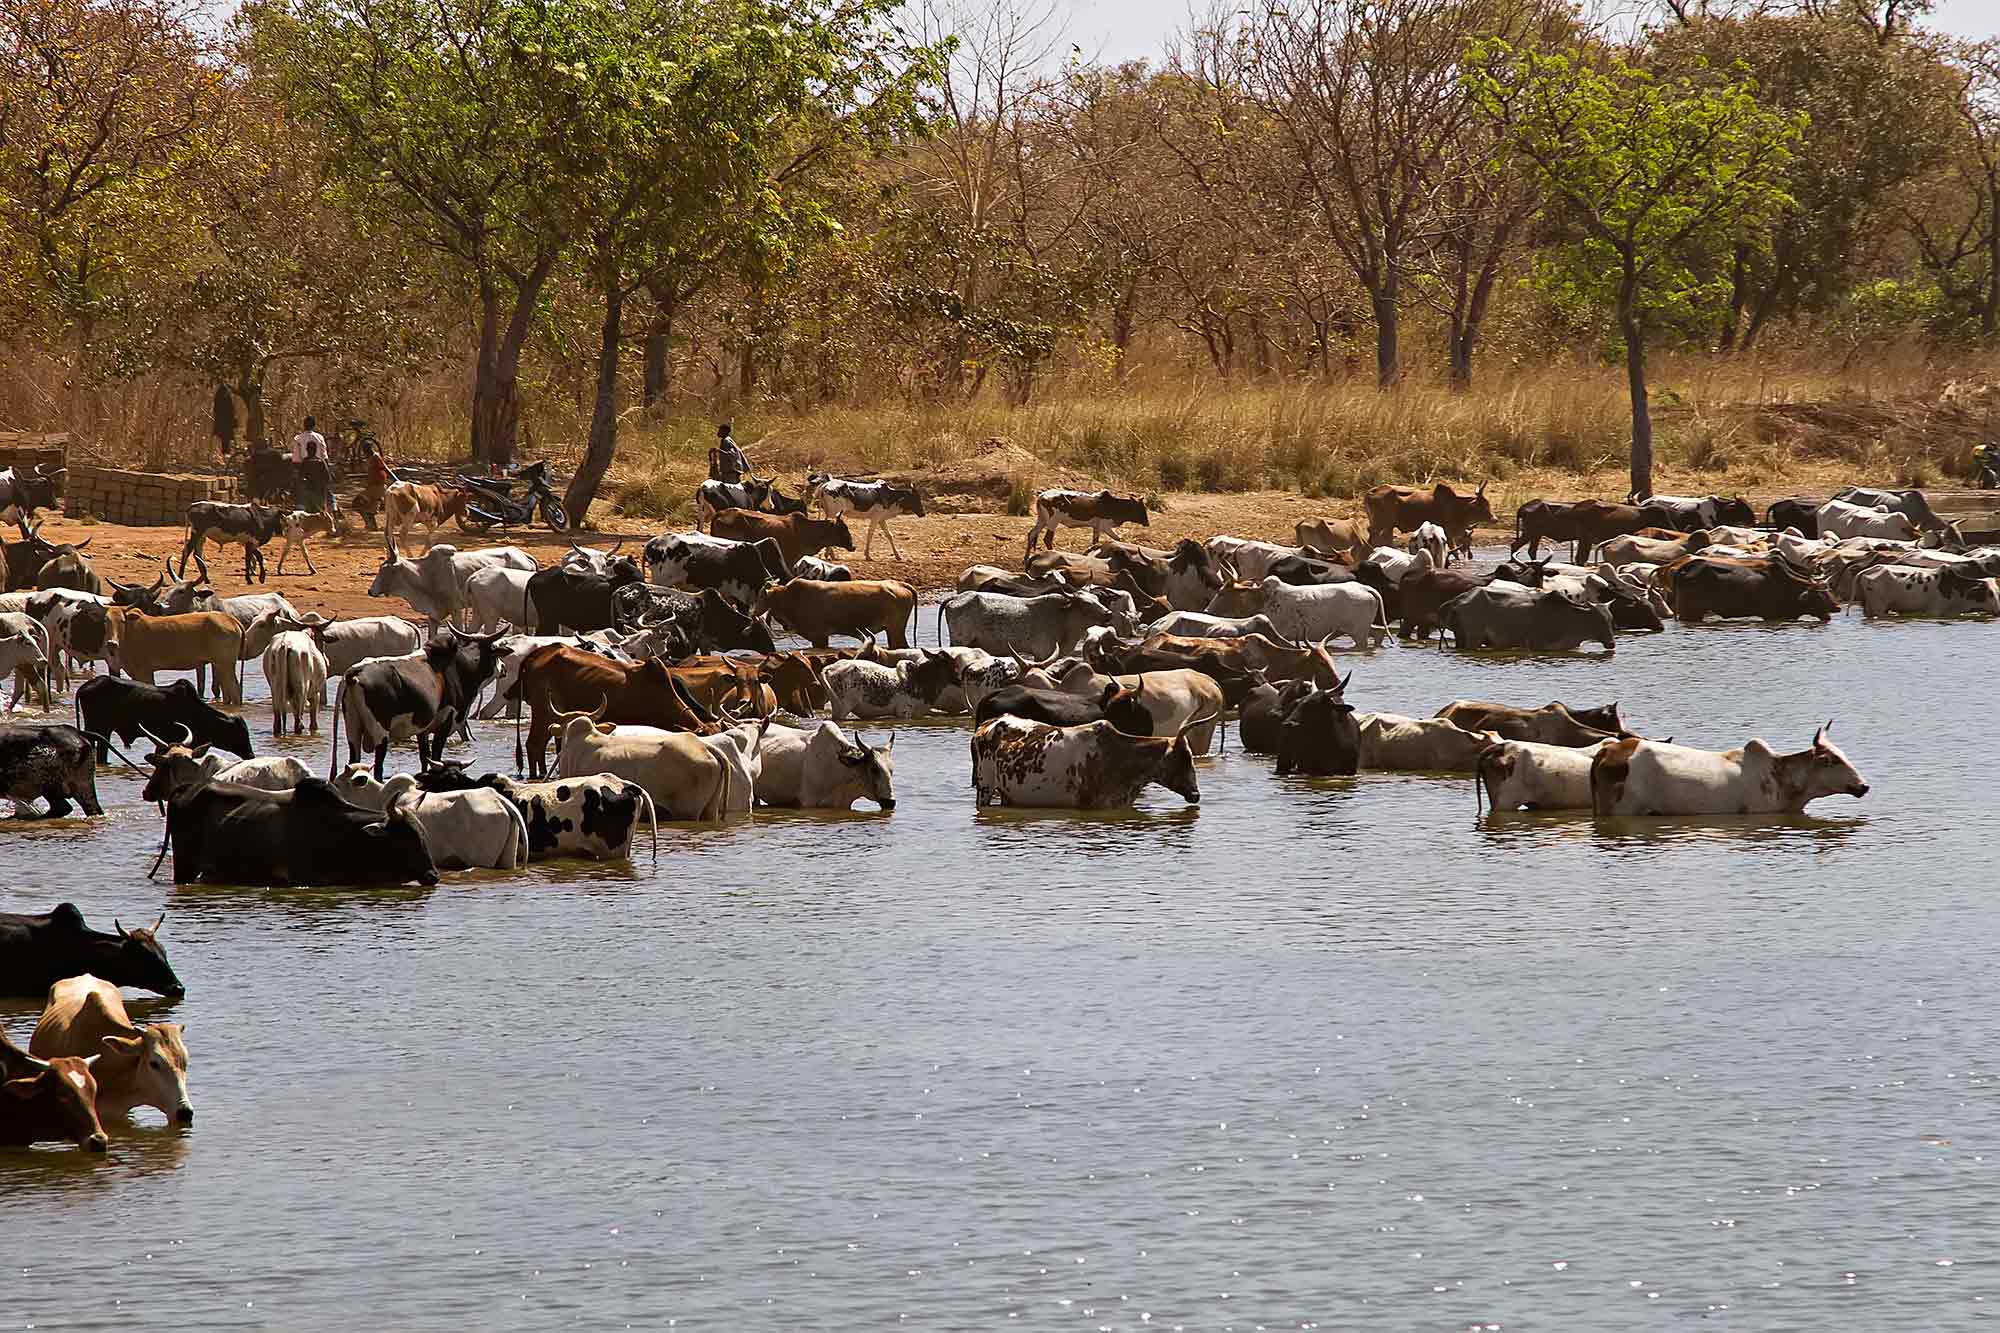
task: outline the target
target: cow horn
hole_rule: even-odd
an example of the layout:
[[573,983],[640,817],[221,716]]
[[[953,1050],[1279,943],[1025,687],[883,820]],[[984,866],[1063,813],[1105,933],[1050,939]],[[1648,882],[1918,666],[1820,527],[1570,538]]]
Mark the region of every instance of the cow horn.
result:
[[1830,719],[1816,731],[1813,742],[1813,748],[1823,748],[1826,737],[1834,721]]
[[608,696],[601,695],[599,704],[596,709],[590,712],[588,716],[593,725],[597,724],[608,710]]
[[88,548],[94,540],[94,536],[85,538],[82,542],[71,543],[71,549],[79,552]]
[[157,918],[154,927],[151,928],[151,933],[156,933],[162,926],[164,919],[164,911],[162,911]]

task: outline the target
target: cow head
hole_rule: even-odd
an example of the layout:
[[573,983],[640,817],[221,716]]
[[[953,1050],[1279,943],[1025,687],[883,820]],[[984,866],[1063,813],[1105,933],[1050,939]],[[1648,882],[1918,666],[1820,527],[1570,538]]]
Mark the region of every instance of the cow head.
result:
[[2000,594],[1993,579],[1981,576],[1977,569],[1948,566],[1939,571],[1939,589],[1944,599],[1961,607],[2000,616]]
[[192,744],[192,732],[183,724],[181,741],[166,741],[142,726],[141,730],[155,743],[156,748],[144,757],[153,770],[142,792],[142,799],[154,803],[170,800],[177,791],[198,786],[221,768],[220,759],[210,756],[210,744]]
[[181,1125],[193,1124],[195,1114],[187,1090],[188,1056],[181,1023],[153,1023],[102,1036],[95,1072],[106,1082],[116,1081],[130,1085],[136,1094],[134,1104],[153,1107]]
[[1731,497],[1713,496],[1717,525],[1752,527],[1756,521],[1755,511],[1749,502],[1741,496]]
[[1281,725],[1276,772],[1281,777],[1297,771],[1318,775],[1354,775],[1359,763],[1359,727],[1352,707],[1337,690],[1314,689],[1292,704]]
[[1824,796],[1844,794],[1858,799],[1868,794],[1869,786],[1842,751],[1827,738],[1833,722],[1829,720],[1818,729],[1809,748],[1794,754],[1779,756],[1775,760],[1777,780],[1790,800],[1790,808],[1801,808],[1806,803]]
[[819,544],[824,547],[833,547],[851,551],[856,548],[850,531],[843,516],[830,520],[821,521],[814,530],[814,535],[824,539]]
[[185,988],[173,970],[157,937],[165,919],[162,911],[151,928],[135,928],[128,931],[114,918],[114,929],[120,940],[119,964],[120,976],[114,979],[120,984],[149,989],[164,995],[177,998],[185,995]]
[[919,661],[907,663],[907,687],[914,696],[933,704],[947,690],[955,687],[959,684],[957,664],[948,652],[925,649]]
[[894,735],[893,731],[880,747],[871,747],[857,733],[852,744],[841,746],[838,760],[860,781],[866,799],[873,801],[883,812],[893,812],[896,803],[893,788],[893,751]]
[[32,1112],[34,1121],[45,1126],[92,1152],[104,1152],[109,1142],[96,1113],[97,1082],[86,1060],[73,1057],[57,1057],[45,1061],[10,1049],[7,1062],[11,1068],[29,1071],[0,1083],[0,1095],[11,1099],[24,1111]]
[[[1193,752],[1185,729],[1164,752],[1152,776],[1152,781],[1182,796],[1190,804],[1199,804],[1201,798]],[[1188,727],[1193,728],[1212,720],[1211,718],[1190,720]]]
[[1113,678],[1104,685],[1098,701],[1105,720],[1121,731],[1131,735],[1144,736],[1153,734],[1153,722],[1151,714],[1144,706],[1138,690],[1126,687]]
[[407,808],[398,807],[390,810],[382,821],[364,825],[359,832],[371,845],[370,863],[379,863],[386,872],[382,878],[390,882],[416,882],[425,886],[437,885],[439,876],[422,827]]

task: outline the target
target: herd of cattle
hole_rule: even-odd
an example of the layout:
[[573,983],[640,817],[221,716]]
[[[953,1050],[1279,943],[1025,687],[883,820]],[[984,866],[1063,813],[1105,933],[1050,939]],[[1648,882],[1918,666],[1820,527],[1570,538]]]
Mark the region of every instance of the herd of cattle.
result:
[[[1043,491],[1020,570],[972,565],[935,607],[939,647],[912,646],[918,593],[898,579],[863,579],[824,557],[853,547],[848,515],[882,529],[923,502],[895,486],[811,477],[817,519],[768,482],[706,483],[696,501],[704,530],[661,535],[631,553],[575,545],[552,567],[511,546],[404,554],[398,528],[368,591],[411,612],[336,620],[301,612],[279,593],[217,594],[201,546],[215,536],[253,548],[303,529],[255,507],[197,506],[181,557],[146,586],[98,579],[84,549],[46,542],[23,505],[0,599],[0,669],[46,710],[73,684],[73,724],[0,724],[0,793],[22,813],[101,815],[95,773],[114,759],[145,772],[175,880],[298,885],[434,884],[442,871],[631,855],[643,825],[657,857],[658,821],[716,821],[761,806],[894,810],[894,736],[872,745],[852,725],[968,716],[972,789],[979,804],[1076,808],[1123,807],[1150,784],[1199,802],[1197,759],[1213,751],[1233,714],[1244,751],[1274,756],[1279,775],[1392,770],[1468,774],[1495,810],[1579,809],[1605,816],[1794,812],[1827,795],[1864,796],[1868,785],[1822,727],[1805,749],[1781,754],[1759,740],[1714,752],[1633,735],[1616,708],[1453,701],[1428,718],[1355,710],[1332,645],[1368,651],[1392,635],[1474,651],[1615,649],[1619,637],[1713,617],[1828,618],[1847,600],[1875,614],[2000,614],[2000,551],[1970,548],[1917,492],[1848,491],[1822,502],[1779,501],[1761,524],[1741,499],[1656,497],[1641,504],[1529,502],[1520,508],[1509,558],[1485,573],[1468,563],[1474,527],[1495,522],[1483,491],[1380,487],[1365,496],[1366,519],[1300,522],[1290,546],[1225,536],[1155,548],[1116,539],[1118,528],[1148,526],[1144,503],[1104,492]],[[1,1042],[0,1143],[54,1136],[102,1147],[102,1118],[142,1104],[191,1120],[179,1027],[129,1022],[115,987],[180,990],[153,930],[89,931],[72,905],[43,916],[0,916],[0,989],[49,995],[27,1052]],[[330,752],[324,778],[291,756],[257,756],[241,707],[243,672],[255,661],[269,683],[274,733],[316,731],[327,708]],[[512,723],[516,774],[471,774],[445,752],[476,721]],[[1061,527],[1090,529],[1087,551],[1055,550]],[[390,749],[413,744],[417,771],[387,774]],[[1572,565],[1540,556],[1542,542],[1575,544]],[[393,512],[419,515],[427,497],[406,495]]]

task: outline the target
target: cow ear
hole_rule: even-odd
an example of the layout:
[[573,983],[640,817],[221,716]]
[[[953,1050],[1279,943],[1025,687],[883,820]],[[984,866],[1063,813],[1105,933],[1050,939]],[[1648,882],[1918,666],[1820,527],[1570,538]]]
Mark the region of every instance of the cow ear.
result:
[[840,758],[843,763],[852,766],[858,766],[865,763],[867,758],[866,750],[857,746],[843,748],[840,752]]
[[100,1039],[100,1055],[107,1058],[114,1058],[135,1056],[141,1052],[145,1044],[143,1035],[131,1035],[107,1034]]
[[203,743],[193,748],[192,752],[195,758],[199,759],[205,756],[211,748],[211,743]]
[[40,1074],[8,1080],[1,1086],[8,1093],[19,1099],[26,1100],[35,1096],[40,1088]]

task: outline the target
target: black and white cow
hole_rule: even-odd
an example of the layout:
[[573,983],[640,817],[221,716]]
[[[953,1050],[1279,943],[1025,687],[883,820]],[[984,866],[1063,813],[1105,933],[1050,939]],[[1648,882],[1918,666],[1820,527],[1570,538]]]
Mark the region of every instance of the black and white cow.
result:
[[894,557],[900,561],[903,557],[887,524],[890,519],[901,516],[924,517],[926,513],[921,495],[916,489],[885,482],[861,482],[834,478],[822,473],[808,474],[806,497],[817,502],[825,518],[836,519],[850,514],[866,522],[868,529],[863,558],[872,558],[872,544],[878,528],[888,538]]
[[500,633],[468,636],[446,625],[416,655],[363,662],[343,672],[335,700],[333,751],[329,764],[329,778],[337,771],[339,726],[344,719],[349,727],[349,763],[359,763],[364,750],[373,750],[373,775],[381,778],[390,742],[418,740],[420,759],[429,762],[441,759],[445,741],[470,713],[482,687],[491,679],[498,665]]
[[32,521],[37,509],[57,507],[68,468],[57,468],[43,474],[36,465],[0,469],[0,521]]
[[629,859],[642,815],[651,830],[654,856],[657,860],[657,818],[651,797],[641,785],[609,774],[527,783],[491,771],[475,780],[458,764],[448,763],[431,767],[417,778],[418,785],[427,792],[448,792],[479,788],[490,789],[512,802],[526,824],[529,860],[574,857],[593,859]]
[[186,531],[181,558],[182,573],[190,556],[203,556],[208,542],[240,545],[243,549],[245,583],[266,579],[262,546],[284,534],[287,516],[283,510],[256,504],[238,504],[209,501],[198,501],[189,505],[186,514]]
[[[144,735],[156,740],[185,728],[189,744],[212,745],[246,759],[254,755],[248,723],[243,717],[224,712],[204,701],[193,682],[183,679],[164,686],[154,686],[119,677],[95,676],[76,689],[74,703],[80,727],[95,736],[130,743]],[[108,762],[108,747],[102,739],[98,746],[98,762]]]
[[1027,552],[1032,555],[1038,538],[1045,538],[1045,547],[1052,550],[1058,527],[1086,527],[1091,529],[1091,547],[1103,543],[1112,531],[1123,524],[1150,525],[1143,499],[1117,496],[1108,490],[1091,493],[1049,488],[1036,496],[1035,522],[1028,535]]
[[733,508],[761,511],[767,511],[774,481],[752,477],[738,483],[711,479],[703,481],[697,488],[695,498],[697,529],[707,530],[717,512]]
[[741,648],[771,654],[777,649],[768,619],[745,612],[712,587],[693,593],[647,585],[628,585],[613,592],[614,622],[621,628],[639,627],[667,630],[668,638],[685,644],[688,653],[712,653]]
[[96,816],[104,813],[94,785],[95,770],[94,741],[75,727],[63,725],[41,726],[0,723],[0,799],[14,801],[18,814],[27,803],[39,799],[47,801],[49,818],[66,818],[75,804],[80,804],[87,815]]
[[681,533],[658,536],[648,542],[644,552],[649,582],[662,587],[699,589],[712,588],[739,604],[749,606],[767,581],[790,579],[791,569],[776,541],[768,539],[747,543]]

